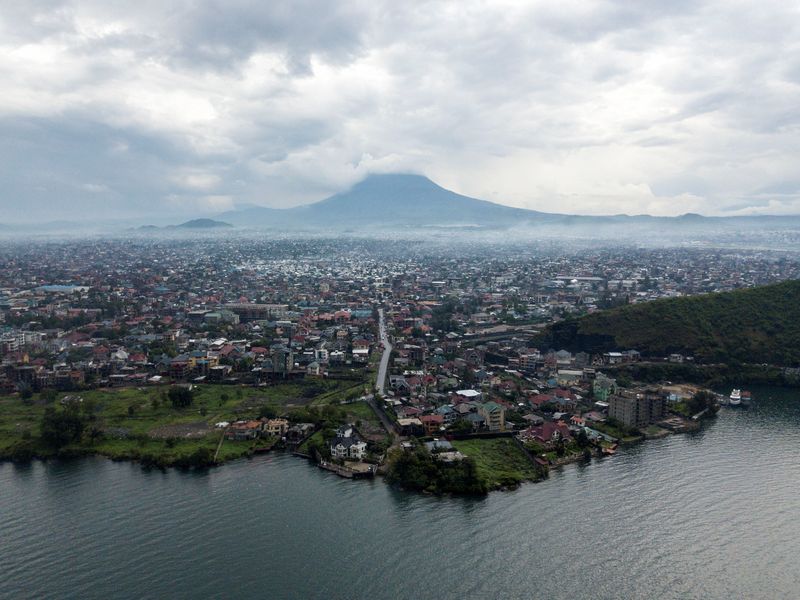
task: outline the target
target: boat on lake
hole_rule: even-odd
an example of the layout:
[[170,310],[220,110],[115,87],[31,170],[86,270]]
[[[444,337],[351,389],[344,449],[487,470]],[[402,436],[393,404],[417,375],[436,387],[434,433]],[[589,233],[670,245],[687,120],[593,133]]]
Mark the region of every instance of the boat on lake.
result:
[[737,406],[741,404],[742,398],[741,390],[737,388],[734,388],[731,393],[729,397],[729,405],[733,406]]

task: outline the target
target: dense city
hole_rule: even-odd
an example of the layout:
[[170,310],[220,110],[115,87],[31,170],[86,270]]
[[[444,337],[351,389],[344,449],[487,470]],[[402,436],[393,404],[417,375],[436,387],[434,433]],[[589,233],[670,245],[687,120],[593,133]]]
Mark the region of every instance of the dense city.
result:
[[[454,236],[450,241],[303,238],[265,239],[215,236],[8,242],[0,248],[0,385],[4,410],[0,426],[0,450],[5,458],[90,453],[136,460],[148,466],[204,466],[283,447],[345,477],[356,478],[382,473],[405,488],[440,493],[481,493],[543,478],[553,466],[614,454],[618,444],[697,428],[701,415],[715,408],[716,398],[696,386],[632,381],[618,366],[642,360],[636,347],[595,354],[541,346],[541,329],[559,320],[617,306],[767,284],[800,277],[800,263],[795,253],[698,247],[597,247],[546,242],[487,246]],[[691,362],[694,357],[674,354],[653,359],[670,363]]]

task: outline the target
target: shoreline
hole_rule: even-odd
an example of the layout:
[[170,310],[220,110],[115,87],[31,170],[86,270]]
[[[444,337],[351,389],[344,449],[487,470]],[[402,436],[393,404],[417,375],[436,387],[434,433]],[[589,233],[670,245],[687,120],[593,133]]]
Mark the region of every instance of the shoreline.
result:
[[[36,461],[46,462],[50,460],[75,460],[85,458],[101,458],[115,462],[128,462],[138,464],[144,469],[148,469],[205,470],[222,466],[243,459],[250,459],[257,455],[272,452],[281,452],[307,461],[318,468],[321,464],[312,457],[284,446],[276,439],[271,445],[243,448],[238,454],[214,461],[186,460],[187,456],[172,456],[167,460],[163,460],[164,456],[154,456],[146,453],[138,455],[131,453],[114,454],[91,448],[69,447],[44,453],[35,451],[19,453],[7,452],[0,454],[0,463],[24,464]],[[693,423],[691,427],[678,431],[661,428],[657,435],[649,435],[645,432],[633,439],[618,440],[619,447],[631,447],[650,440],[661,439],[674,435],[698,432],[709,418]],[[590,463],[594,460],[602,460],[613,457],[603,454],[600,448],[593,446],[590,459],[582,453],[561,457],[548,465],[548,470],[562,468],[569,465],[584,462]],[[456,496],[475,495],[457,493],[437,494],[420,490],[407,489],[401,485],[386,482],[386,463],[377,466],[374,474],[381,477],[386,484],[405,491],[429,495]],[[538,483],[549,478],[547,474],[541,477],[524,479],[516,485],[502,485],[490,487],[488,491],[513,491],[526,483]]]

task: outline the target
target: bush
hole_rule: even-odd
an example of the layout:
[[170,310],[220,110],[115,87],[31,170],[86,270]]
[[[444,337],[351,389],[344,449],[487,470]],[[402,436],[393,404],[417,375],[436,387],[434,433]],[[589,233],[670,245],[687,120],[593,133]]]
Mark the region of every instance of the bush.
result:
[[76,405],[70,405],[59,411],[52,407],[46,408],[40,424],[41,439],[48,445],[55,448],[59,448],[70,443],[80,441],[85,425],[85,420],[80,414]]
[[407,489],[425,491],[438,494],[446,494],[483,495],[488,492],[488,483],[478,475],[476,463],[472,458],[468,457],[459,462],[445,463],[435,459],[422,445],[411,451],[400,451],[394,454],[389,464],[387,479],[390,483],[396,483]]
[[192,390],[186,387],[171,387],[168,393],[169,400],[174,408],[184,408],[189,406],[193,403],[194,397]]

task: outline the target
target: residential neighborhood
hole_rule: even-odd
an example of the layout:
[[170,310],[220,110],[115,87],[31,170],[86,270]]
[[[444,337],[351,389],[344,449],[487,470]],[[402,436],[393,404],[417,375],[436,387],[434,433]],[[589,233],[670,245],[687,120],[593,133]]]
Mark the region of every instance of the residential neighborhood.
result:
[[[697,389],[672,387],[668,381],[640,383],[630,378],[629,367],[641,364],[687,365],[695,359],[676,353],[644,357],[636,347],[587,354],[542,344],[540,335],[546,325],[608,307],[752,285],[800,276],[798,262],[766,251],[731,251],[562,247],[509,248],[486,259],[467,245],[416,255],[395,241],[310,239],[229,241],[217,236],[206,239],[127,239],[96,245],[89,241],[68,241],[55,245],[9,245],[0,255],[0,393],[35,400],[63,394],[138,394],[156,407],[175,386],[194,387],[205,399],[194,434],[205,435],[221,422],[223,434],[211,457],[215,462],[242,443],[252,451],[284,446],[352,477],[363,465],[384,466],[410,440],[448,440],[449,463],[480,454],[482,446],[473,440],[514,440],[515,446],[501,449],[528,461],[537,472],[571,461],[614,453],[619,443],[696,427],[685,405]],[[123,425],[100,424],[97,436],[117,436]],[[148,436],[167,435],[173,425],[154,426]],[[316,260],[296,261],[298,253],[319,256]],[[342,407],[327,416],[319,411],[326,406]],[[489,458],[477,470],[488,477]],[[192,407],[191,397],[173,406]],[[130,405],[129,414],[135,416],[142,405]]]

